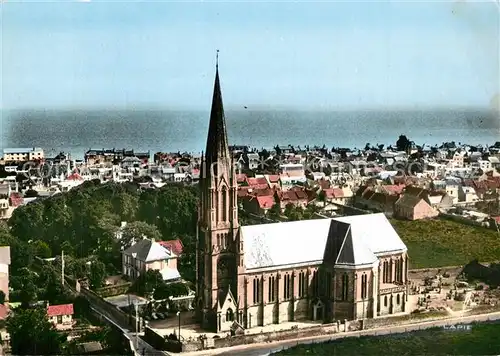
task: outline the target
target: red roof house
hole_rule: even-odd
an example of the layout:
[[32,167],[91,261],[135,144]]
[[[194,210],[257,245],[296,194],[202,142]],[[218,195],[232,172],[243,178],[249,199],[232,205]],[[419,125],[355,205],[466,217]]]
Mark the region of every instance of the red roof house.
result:
[[72,180],[74,181],[79,180],[83,180],[83,179],[79,174],[75,172],[75,173],[72,174],[67,177],[67,180]]
[[51,305],[47,307],[47,313],[49,321],[52,322],[56,329],[61,330],[71,329],[73,325],[73,321],[72,317],[74,313],[73,304],[64,304],[60,305]]
[[64,304],[62,305],[49,305],[47,309],[47,313],[49,317],[67,315],[73,315],[74,313],[73,304]]
[[183,245],[181,240],[179,239],[174,239],[176,240],[160,241],[159,240],[159,244],[164,247],[168,249],[176,255],[179,256],[182,254],[183,250]]
[[12,192],[9,198],[11,206],[13,207],[17,207],[24,204],[24,199],[20,193],[16,192]]
[[247,178],[247,181],[246,179],[248,186],[249,186],[254,189],[265,189],[269,187],[269,185],[265,177],[260,177],[258,178]]

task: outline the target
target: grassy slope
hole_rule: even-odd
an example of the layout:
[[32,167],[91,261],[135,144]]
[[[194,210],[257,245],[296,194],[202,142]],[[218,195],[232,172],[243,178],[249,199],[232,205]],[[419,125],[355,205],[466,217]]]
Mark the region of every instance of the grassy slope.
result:
[[447,220],[436,219],[432,220],[408,221],[390,220],[394,227],[408,248],[411,260],[411,268],[424,268],[463,265],[474,259],[481,261],[495,261],[500,259],[500,235],[494,230],[478,227],[470,226],[456,222]]
[[389,336],[353,338],[344,339],[321,344],[316,344],[299,346],[273,354],[277,356],[322,355],[326,356],[341,355],[396,355],[400,356],[409,355],[497,355],[500,349],[500,324],[483,324],[473,325],[472,331],[448,331],[437,328],[405,334]]

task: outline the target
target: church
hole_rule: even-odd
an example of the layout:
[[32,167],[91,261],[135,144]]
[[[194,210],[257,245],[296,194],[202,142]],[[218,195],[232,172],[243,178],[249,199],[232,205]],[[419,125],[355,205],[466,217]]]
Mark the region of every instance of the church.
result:
[[206,149],[202,156],[200,175],[200,196],[198,216],[196,262],[197,276],[196,313],[202,328],[212,332],[228,332],[237,324],[243,328],[306,320],[326,322],[372,318],[394,314],[408,312],[408,271],[409,259],[406,246],[383,214],[373,214],[246,226],[239,226],[237,195],[236,166],[229,152],[227,132],[217,62]]

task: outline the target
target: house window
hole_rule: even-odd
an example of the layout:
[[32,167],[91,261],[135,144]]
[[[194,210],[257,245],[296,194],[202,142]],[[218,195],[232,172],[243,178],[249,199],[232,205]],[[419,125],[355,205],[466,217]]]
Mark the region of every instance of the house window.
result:
[[231,308],[229,308],[226,313],[226,321],[228,322],[232,322],[234,319],[234,314]]
[[63,320],[63,319],[62,315],[58,315],[57,318],[57,322],[58,324],[62,324]]
[[396,300],[398,306],[400,303],[400,294],[397,294],[397,297]]
[[307,286],[306,273],[304,272],[300,272],[299,277],[299,297],[305,297],[305,296],[307,292]]
[[291,299],[291,298],[292,292],[291,294],[292,289],[291,282],[291,278],[290,274],[286,274],[284,277],[284,299],[287,300]]
[[367,275],[365,274],[363,274],[361,278],[361,297],[362,299],[366,299],[367,297]]
[[394,264],[392,259],[391,258],[389,265],[388,282],[388,283],[392,283],[393,281],[393,266]]
[[387,261],[384,261],[383,264],[383,283],[388,283],[389,278],[388,277],[389,269],[389,265]]
[[341,298],[344,301],[348,299],[348,292],[349,278],[347,274],[345,272],[342,276],[342,286],[341,293],[342,291]]
[[275,279],[275,277],[274,276],[270,276],[268,282],[268,302],[270,302],[271,303],[276,301]]
[[258,277],[255,277],[253,281],[253,303],[256,304],[260,303],[260,281]]
[[388,299],[387,296],[384,296],[384,307],[387,307],[388,303]]

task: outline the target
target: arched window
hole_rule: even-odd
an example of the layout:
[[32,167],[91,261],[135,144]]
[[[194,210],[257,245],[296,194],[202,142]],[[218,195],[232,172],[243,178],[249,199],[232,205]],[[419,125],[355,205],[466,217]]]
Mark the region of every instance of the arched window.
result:
[[234,321],[234,314],[231,308],[229,308],[226,313],[226,321],[230,322],[233,321]]
[[228,206],[227,205],[227,189],[224,187],[222,190],[222,221],[226,222],[228,220],[227,217]]
[[341,299],[345,301],[346,300],[348,299],[349,281],[349,278],[346,272],[342,276],[342,292]]
[[260,282],[259,277],[255,277],[253,281],[253,303],[256,304],[260,303]]
[[275,302],[276,300],[276,287],[275,278],[274,276],[270,276],[268,280],[268,302]]
[[284,275],[284,279],[283,288],[284,286],[283,292],[283,296],[285,300],[287,300],[291,299],[292,295],[292,294],[291,275],[287,273],[287,274]]
[[388,299],[387,296],[384,296],[384,307],[387,307],[388,303]]
[[366,299],[367,297],[367,275],[365,274],[363,274],[361,278],[361,297],[362,299]]

